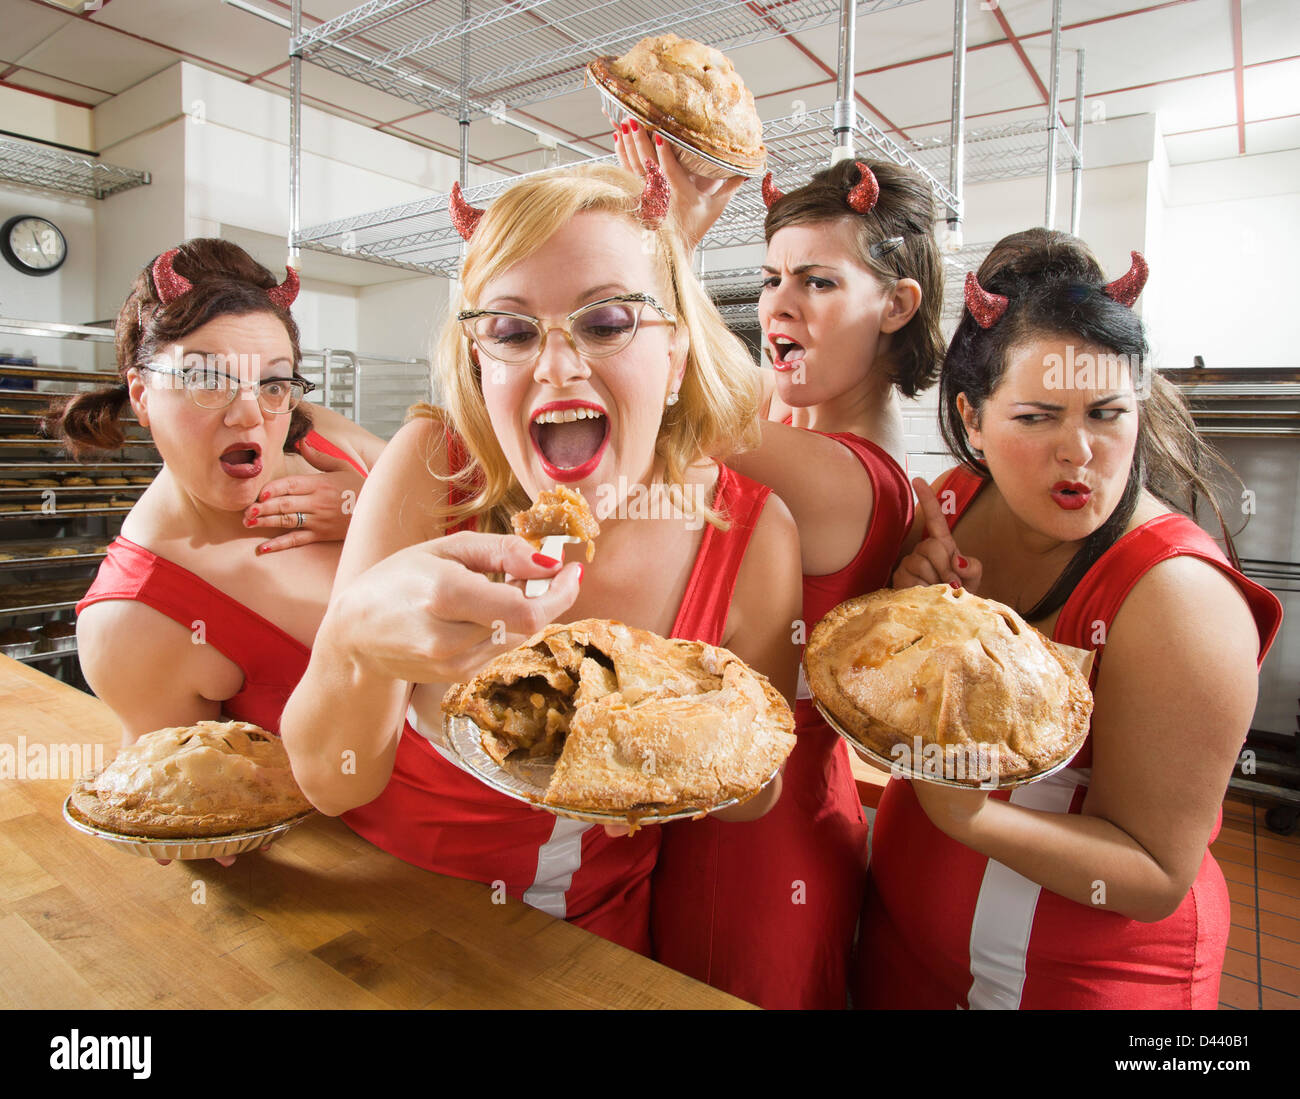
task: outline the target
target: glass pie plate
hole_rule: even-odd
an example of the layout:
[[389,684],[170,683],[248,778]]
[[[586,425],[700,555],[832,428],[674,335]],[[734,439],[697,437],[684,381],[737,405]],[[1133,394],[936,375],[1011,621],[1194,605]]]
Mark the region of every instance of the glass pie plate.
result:
[[315,813],[311,808],[291,819],[251,831],[225,835],[193,838],[177,837],[160,838],[133,836],[108,831],[78,817],[72,809],[70,794],[63,804],[63,818],[77,831],[102,839],[131,854],[156,859],[194,860],[231,856],[257,850],[283,835]]
[[[628,825],[633,831],[642,825],[701,818],[710,812],[740,804],[749,798],[732,798],[704,807],[697,806],[670,810],[656,804],[636,806],[626,810],[596,810],[579,807],[547,804],[543,800],[556,763],[554,758],[509,758],[500,765],[482,748],[482,730],[469,718],[457,715],[444,715],[444,745],[456,759],[478,779],[499,792],[558,816],[595,824]],[[779,771],[779,766],[750,797],[756,795],[774,779]]]
[[652,121],[625,103],[589,69],[588,73],[601,94],[605,113],[613,126],[618,127],[620,123],[635,119],[640,125],[661,136],[678,150],[678,160],[688,172],[714,179],[723,179],[734,176],[753,178],[761,177],[766,171],[766,163],[753,168],[730,163],[695,146]]

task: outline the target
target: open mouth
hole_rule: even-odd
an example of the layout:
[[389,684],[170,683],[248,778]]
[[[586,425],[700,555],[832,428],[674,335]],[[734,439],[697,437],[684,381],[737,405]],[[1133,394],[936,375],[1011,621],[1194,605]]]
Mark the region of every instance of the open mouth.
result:
[[582,402],[558,402],[541,407],[533,413],[529,428],[530,437],[544,470],[551,479],[562,482],[575,482],[589,476],[600,462],[608,441],[609,431],[608,417],[600,407]]
[[262,472],[261,450],[259,445],[254,443],[244,443],[231,445],[220,455],[219,463],[224,473],[238,479],[254,478]]
[[1051,496],[1058,506],[1065,510],[1077,510],[1086,506],[1091,496],[1091,490],[1086,485],[1079,483],[1058,482],[1050,491]]
[[774,334],[768,338],[773,354],[773,368],[779,371],[786,371],[794,369],[797,364],[803,360],[806,354],[806,350],[802,345],[786,336]]

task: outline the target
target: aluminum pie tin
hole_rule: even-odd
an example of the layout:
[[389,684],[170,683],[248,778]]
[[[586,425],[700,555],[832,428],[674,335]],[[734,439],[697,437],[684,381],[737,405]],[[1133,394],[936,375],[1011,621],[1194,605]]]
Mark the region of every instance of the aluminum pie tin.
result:
[[494,790],[558,816],[594,824],[628,825],[633,829],[645,824],[656,824],[688,819],[699,819],[711,812],[740,804],[761,791],[777,776],[779,766],[750,797],[728,799],[710,806],[668,810],[653,805],[641,806],[619,811],[603,811],[547,804],[543,800],[557,761],[553,758],[507,760],[499,765],[482,746],[483,732],[475,722],[462,715],[444,715],[445,746],[474,776]]
[[77,831],[107,841],[119,849],[134,855],[156,859],[195,860],[231,856],[256,850],[265,846],[298,825],[316,812],[312,808],[289,820],[258,830],[221,836],[193,838],[158,838],[129,836],[105,830],[78,818],[71,809],[71,793],[63,804],[63,818]]
[[864,744],[843,727],[831,712],[814,696],[812,700],[816,708],[828,725],[868,762],[894,777],[925,781],[952,788],[968,790],[1007,790],[1037,782],[1055,774],[1066,767],[1078,752],[1078,747],[1049,768],[1025,775],[1001,778],[996,782],[962,781],[935,774],[924,767],[905,766],[902,761],[885,756]]
[[623,122],[634,119],[649,130],[659,134],[679,151],[679,161],[687,171],[710,178],[723,179],[734,176],[758,178],[766,172],[766,163],[755,167],[742,167],[725,161],[694,146],[653,122],[619,99],[614,91],[605,86],[596,75],[588,71],[601,94],[607,116],[615,127]]

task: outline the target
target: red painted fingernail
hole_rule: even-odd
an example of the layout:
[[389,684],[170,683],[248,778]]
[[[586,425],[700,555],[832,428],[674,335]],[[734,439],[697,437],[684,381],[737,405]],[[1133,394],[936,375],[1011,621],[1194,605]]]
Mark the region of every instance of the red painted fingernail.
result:
[[959,581],[950,581],[950,586],[954,589],[960,589],[962,586]]
[[958,554],[955,558],[955,562],[959,568],[964,569],[969,568],[969,562],[963,557]]
[[584,566],[579,563],[579,584],[581,584],[583,578]]
[[613,137],[615,142],[619,141],[620,135],[620,131],[616,128],[613,132]]
[[627,123],[621,123],[620,127],[623,134],[629,134],[629,127]]
[[630,127],[633,132],[638,132],[638,123],[634,120],[630,122]]
[[655,134],[655,142],[657,146],[662,146],[664,142],[662,136]]
[[538,565],[545,568],[553,568],[559,565],[560,561],[549,557],[540,553],[536,553],[532,556],[532,560]]
[[259,509],[257,507],[253,507],[250,512],[250,519],[257,517],[259,513]]
[[269,498],[269,491],[264,491],[259,498],[259,502],[266,502]]

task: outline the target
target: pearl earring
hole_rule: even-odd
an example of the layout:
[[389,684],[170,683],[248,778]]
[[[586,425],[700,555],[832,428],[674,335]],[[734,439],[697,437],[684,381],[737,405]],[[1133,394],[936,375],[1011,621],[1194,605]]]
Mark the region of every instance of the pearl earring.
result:
[[666,407],[671,407],[677,404],[679,399],[679,396],[677,392],[673,392],[668,395],[666,402]]

